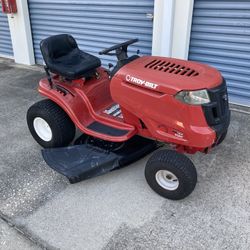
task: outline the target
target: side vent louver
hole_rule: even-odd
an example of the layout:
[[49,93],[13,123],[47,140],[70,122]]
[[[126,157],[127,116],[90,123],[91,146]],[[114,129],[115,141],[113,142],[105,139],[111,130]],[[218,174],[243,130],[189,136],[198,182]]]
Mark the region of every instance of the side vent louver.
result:
[[153,70],[160,71],[173,74],[185,76],[191,77],[198,76],[199,74],[198,72],[193,69],[189,68],[185,66],[167,61],[159,60],[156,59],[145,65],[145,68],[151,69]]

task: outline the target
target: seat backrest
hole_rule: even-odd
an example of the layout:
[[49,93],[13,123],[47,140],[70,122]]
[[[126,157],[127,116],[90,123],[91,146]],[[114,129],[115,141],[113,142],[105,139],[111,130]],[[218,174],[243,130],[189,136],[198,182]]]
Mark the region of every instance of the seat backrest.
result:
[[47,65],[57,58],[64,56],[68,54],[73,50],[77,48],[78,48],[77,44],[75,40],[71,35],[65,34],[61,34],[59,35],[51,36],[45,39],[40,42],[40,47],[44,60]]

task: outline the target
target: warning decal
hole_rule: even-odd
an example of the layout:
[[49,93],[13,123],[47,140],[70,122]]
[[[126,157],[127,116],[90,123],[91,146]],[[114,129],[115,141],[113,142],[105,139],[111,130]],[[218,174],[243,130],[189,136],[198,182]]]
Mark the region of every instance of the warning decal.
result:
[[104,113],[115,117],[123,118],[119,104],[115,104],[105,110],[104,109]]

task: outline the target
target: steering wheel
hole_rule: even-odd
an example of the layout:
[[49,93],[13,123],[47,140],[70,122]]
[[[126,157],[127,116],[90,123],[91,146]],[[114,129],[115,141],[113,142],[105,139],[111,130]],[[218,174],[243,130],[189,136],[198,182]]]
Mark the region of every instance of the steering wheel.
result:
[[[139,41],[138,39],[132,39],[125,42],[112,46],[109,48],[107,48],[99,52],[99,55],[116,55],[118,59],[118,60],[122,60],[128,58],[127,51],[128,46],[135,43]],[[115,53],[111,53],[109,52],[114,51],[115,49]]]

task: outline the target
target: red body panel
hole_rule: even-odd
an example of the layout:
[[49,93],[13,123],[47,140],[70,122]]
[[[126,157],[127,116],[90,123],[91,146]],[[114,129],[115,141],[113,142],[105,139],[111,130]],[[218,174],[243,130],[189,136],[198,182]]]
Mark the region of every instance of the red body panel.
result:
[[[116,73],[116,77],[117,77],[123,81],[127,81],[131,83],[134,83],[131,78],[134,77],[141,80],[145,80],[150,83],[157,84],[155,91],[168,94],[173,95],[182,90],[194,90],[212,88],[216,87],[222,83],[222,77],[219,71],[207,65],[194,62],[171,58],[150,56],[144,56],[133,61],[123,67]],[[181,74],[186,73],[183,75]],[[152,90],[151,88],[148,89]]]
[[[57,75],[53,79],[54,85],[61,87],[67,91],[66,95],[55,87],[52,90],[46,78],[40,81],[39,91],[42,95],[46,96],[58,104],[65,110],[76,125],[82,132],[105,140],[114,141],[124,141],[136,134],[169,143],[175,144],[181,150],[188,152],[204,151],[211,147],[214,143],[216,139],[216,135],[213,129],[208,126],[201,106],[187,105],[177,100],[174,95],[182,90],[193,90],[217,87],[222,81],[222,77],[218,71],[208,66],[188,61],[159,57],[141,57],[122,67],[115,75],[110,82],[107,72],[102,68],[98,68],[99,78],[86,81],[81,79],[70,82],[63,82]],[[94,120],[112,127],[129,131],[125,136],[110,136],[95,132],[87,128]],[[118,103],[122,109],[123,118],[114,117],[104,114],[103,110],[114,103]]]
[[[216,138],[215,132],[208,126],[201,107],[199,106],[195,106],[187,105],[175,99],[173,95],[163,94],[156,92],[155,93],[137,86],[132,85],[122,81],[118,77],[114,77],[111,83],[111,91],[112,97],[116,102],[120,104],[123,109],[124,121],[137,127],[139,134],[153,138],[162,141],[192,147],[201,148],[206,148],[212,145]],[[147,129],[142,129],[139,118],[146,125]]]
[[[81,79],[70,82],[63,81],[57,76],[53,77],[54,88],[52,90],[47,79],[42,79],[39,84],[39,92],[53,101],[63,108],[75,124],[82,132],[105,140],[118,142],[127,140],[137,133],[134,126],[124,123],[122,119],[107,115],[103,111],[108,107],[114,103],[110,96],[109,83],[109,78],[107,72],[103,69],[99,67],[98,71],[100,75],[100,79],[92,79],[85,82],[85,80]],[[120,129],[128,130],[127,134],[123,136],[116,136],[116,137],[99,133],[89,129],[86,127],[94,121],[96,121],[109,126]],[[65,94],[61,89],[65,90],[69,93]]]
[[[151,57],[142,57],[122,67],[113,78],[111,82],[111,94],[114,101],[120,104],[125,111],[124,116],[125,122],[136,126],[140,134],[145,136],[149,136],[158,140],[184,146],[190,149],[194,148],[197,150],[208,148],[215,142],[216,136],[215,132],[208,126],[201,106],[187,105],[177,100],[174,96],[181,90],[193,90],[213,88],[221,84],[222,80],[221,74],[215,69],[208,66],[193,62],[169,58],[149,56]],[[142,128],[139,124],[138,118],[144,123],[147,129]]]

